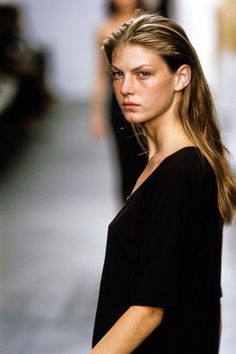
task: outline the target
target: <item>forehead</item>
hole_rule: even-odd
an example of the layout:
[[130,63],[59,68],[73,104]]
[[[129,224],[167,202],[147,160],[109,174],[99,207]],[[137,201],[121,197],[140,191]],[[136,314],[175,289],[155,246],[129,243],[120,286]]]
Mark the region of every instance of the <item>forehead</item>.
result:
[[119,68],[123,67],[128,69],[132,69],[133,67],[137,67],[145,64],[154,66],[162,64],[164,65],[165,63],[161,57],[157,53],[154,49],[148,48],[140,45],[130,44],[125,44],[115,48],[112,55],[112,65]]

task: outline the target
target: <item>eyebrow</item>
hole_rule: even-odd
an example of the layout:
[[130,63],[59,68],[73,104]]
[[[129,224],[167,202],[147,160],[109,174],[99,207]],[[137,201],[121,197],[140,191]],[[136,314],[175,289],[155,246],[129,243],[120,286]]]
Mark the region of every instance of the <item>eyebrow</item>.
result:
[[[142,67],[146,67],[149,66],[154,67],[154,65],[148,64],[143,64],[139,66],[132,69],[131,70],[131,71],[135,71],[141,69]],[[119,71],[123,71],[122,70],[118,68],[111,64],[111,68],[115,69]]]

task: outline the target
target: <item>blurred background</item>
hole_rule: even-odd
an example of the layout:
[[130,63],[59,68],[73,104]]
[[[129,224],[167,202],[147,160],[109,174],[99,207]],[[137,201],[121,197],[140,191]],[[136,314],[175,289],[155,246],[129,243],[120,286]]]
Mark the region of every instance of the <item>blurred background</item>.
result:
[[[102,88],[104,82],[100,73],[98,47],[101,33],[109,32],[107,24],[113,17],[106,12],[108,0],[21,0],[17,1],[0,1],[0,354],[80,354],[89,353],[99,285],[105,250],[107,226],[122,203],[120,188],[122,175],[114,136],[101,118],[95,131],[91,116],[98,93],[93,90],[95,86]],[[234,86],[236,81],[236,0],[174,0],[164,1],[146,0],[145,5],[151,10],[160,10],[182,24],[196,49],[214,96],[225,143],[231,152],[230,162],[236,172],[236,95]],[[222,285],[223,289],[222,310],[223,329],[220,354],[234,354],[236,346],[236,223],[224,230]],[[102,118],[106,119],[106,108]]]

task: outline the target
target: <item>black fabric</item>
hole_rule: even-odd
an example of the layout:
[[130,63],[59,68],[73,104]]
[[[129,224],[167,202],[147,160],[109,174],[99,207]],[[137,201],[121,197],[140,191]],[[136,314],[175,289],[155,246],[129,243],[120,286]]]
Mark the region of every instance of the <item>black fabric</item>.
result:
[[133,353],[152,354],[218,354],[221,288],[220,283],[221,269],[222,228],[217,203],[217,187],[214,173],[207,160],[202,158],[198,150],[192,146],[180,150],[166,158],[159,166],[131,196],[109,226],[106,253],[94,330],[93,345],[97,343],[118,319],[130,306],[137,305],[160,307],[165,308],[164,318],[161,324]]

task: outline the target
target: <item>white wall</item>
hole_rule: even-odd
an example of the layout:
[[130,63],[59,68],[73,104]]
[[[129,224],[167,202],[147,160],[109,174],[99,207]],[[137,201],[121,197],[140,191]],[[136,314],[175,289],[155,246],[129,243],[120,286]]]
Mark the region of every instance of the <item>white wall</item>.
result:
[[184,28],[189,38],[197,52],[205,74],[210,86],[215,89],[217,82],[217,68],[218,64],[217,49],[217,12],[219,0],[176,0],[176,16],[178,21]]

